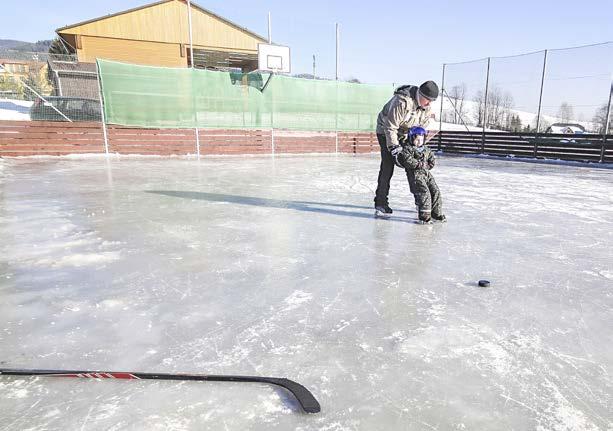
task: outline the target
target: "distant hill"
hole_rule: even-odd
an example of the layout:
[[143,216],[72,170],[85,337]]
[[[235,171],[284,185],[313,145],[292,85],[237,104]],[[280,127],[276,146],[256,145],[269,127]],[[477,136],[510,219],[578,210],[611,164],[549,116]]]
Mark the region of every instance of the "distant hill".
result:
[[0,39],[0,49],[8,49],[17,51],[28,52],[48,52],[50,46],[53,40],[46,40],[38,41],[34,43],[15,40],[5,39]]

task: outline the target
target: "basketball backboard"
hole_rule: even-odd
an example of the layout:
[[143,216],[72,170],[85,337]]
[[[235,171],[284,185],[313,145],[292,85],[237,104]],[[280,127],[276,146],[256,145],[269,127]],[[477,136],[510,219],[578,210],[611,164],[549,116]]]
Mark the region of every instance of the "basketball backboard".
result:
[[260,43],[258,46],[258,71],[265,71],[277,73],[290,73],[290,51],[289,47],[285,46]]

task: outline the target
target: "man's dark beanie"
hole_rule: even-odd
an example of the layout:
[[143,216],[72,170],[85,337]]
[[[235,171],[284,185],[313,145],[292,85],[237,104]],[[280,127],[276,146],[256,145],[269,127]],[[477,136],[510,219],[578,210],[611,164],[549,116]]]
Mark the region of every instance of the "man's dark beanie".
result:
[[424,97],[432,101],[436,100],[439,94],[439,89],[437,85],[434,81],[427,81],[420,85],[419,89],[419,93]]

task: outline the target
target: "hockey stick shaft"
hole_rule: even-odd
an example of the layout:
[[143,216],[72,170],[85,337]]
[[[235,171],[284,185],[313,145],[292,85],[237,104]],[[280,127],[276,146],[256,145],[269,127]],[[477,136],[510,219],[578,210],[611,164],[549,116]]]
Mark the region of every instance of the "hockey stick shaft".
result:
[[249,382],[270,384],[280,386],[292,393],[299,403],[304,411],[308,413],[315,413],[320,412],[320,405],[313,395],[303,386],[298,383],[288,379],[282,378],[251,376],[218,375],[184,374],[152,373],[131,372],[76,370],[50,370],[28,369],[0,369],[0,375],[13,376],[35,376],[112,379],[140,380],[138,379],[151,380],[205,381]]
[[432,139],[438,135],[439,131],[440,130],[435,130],[433,131],[429,131],[425,141],[424,144],[426,144],[432,140]]

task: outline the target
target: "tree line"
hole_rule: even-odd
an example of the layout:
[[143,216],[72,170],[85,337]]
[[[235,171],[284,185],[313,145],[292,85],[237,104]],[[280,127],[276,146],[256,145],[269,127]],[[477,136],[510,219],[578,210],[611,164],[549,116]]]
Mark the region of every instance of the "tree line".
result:
[[[481,127],[489,128],[513,132],[530,132],[536,130],[536,117],[530,124],[523,124],[520,115],[513,111],[514,103],[512,95],[495,86],[487,91],[487,105],[484,91],[480,90],[470,99],[468,98],[466,84],[460,84],[452,87],[447,93],[454,108],[444,110],[442,121],[457,124],[463,124]],[[608,106],[606,102],[598,107],[591,121],[593,125],[591,132],[598,133],[604,133],[607,121],[606,116]],[[566,102],[562,102],[556,116],[562,123],[577,122],[572,105]],[[551,125],[548,121],[541,117],[539,129],[544,130]],[[613,118],[613,112],[610,112],[609,119]]]

